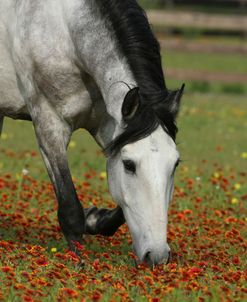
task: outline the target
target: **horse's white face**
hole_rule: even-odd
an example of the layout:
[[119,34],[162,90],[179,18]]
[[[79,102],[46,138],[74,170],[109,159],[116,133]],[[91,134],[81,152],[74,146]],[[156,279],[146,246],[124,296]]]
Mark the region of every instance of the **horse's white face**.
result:
[[115,200],[122,208],[129,228],[132,236],[134,250],[140,260],[146,262],[150,265],[154,265],[169,259],[170,249],[167,243],[167,223],[168,219],[167,215],[169,202],[172,196],[173,190],[173,180],[175,169],[179,159],[179,155],[174,142],[160,125],[151,135],[134,143],[129,144],[123,147],[117,155],[109,158],[107,164],[109,187],[112,195]]

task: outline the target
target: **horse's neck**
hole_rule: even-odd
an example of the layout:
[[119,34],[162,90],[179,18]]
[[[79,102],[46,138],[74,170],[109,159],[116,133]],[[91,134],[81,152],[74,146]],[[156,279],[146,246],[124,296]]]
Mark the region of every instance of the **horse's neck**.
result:
[[[122,104],[125,96],[129,90],[128,85],[132,87],[136,85],[133,75],[125,59],[118,49],[116,39],[113,34],[108,28],[105,21],[101,16],[96,6],[95,2],[83,0],[73,0],[74,6],[70,19],[70,25],[72,29],[73,38],[78,54],[79,59],[82,63],[84,68],[94,79],[100,90],[104,100],[107,112],[114,120],[115,123],[120,126],[122,118],[121,113]],[[115,136],[119,130],[120,129],[116,129]],[[123,82],[127,83],[129,85],[124,84]]]

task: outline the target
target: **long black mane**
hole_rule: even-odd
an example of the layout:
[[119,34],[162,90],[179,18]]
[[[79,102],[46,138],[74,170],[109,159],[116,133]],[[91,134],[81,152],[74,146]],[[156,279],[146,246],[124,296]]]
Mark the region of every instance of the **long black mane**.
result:
[[147,136],[155,130],[161,124],[165,131],[175,140],[177,129],[175,122],[175,116],[169,109],[172,97],[173,99],[176,92],[170,92],[166,87],[162,67],[160,51],[160,46],[151,29],[145,13],[135,0],[95,0],[100,9],[101,13],[104,17],[114,33],[116,37],[119,49],[126,58],[137,82],[139,89],[140,107],[133,119],[128,122],[124,132],[118,137],[108,146],[107,151],[112,153],[117,151],[123,146],[128,143],[136,141]]

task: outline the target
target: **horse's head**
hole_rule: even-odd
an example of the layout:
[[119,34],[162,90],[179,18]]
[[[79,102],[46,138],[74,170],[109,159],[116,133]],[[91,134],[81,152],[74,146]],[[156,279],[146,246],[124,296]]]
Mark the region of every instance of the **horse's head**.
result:
[[[167,223],[168,219],[167,215],[169,202],[172,196],[174,183],[173,183],[175,170],[179,162],[179,155],[174,141],[165,125],[167,125],[160,120],[162,112],[155,113],[157,108],[162,111],[160,105],[155,109],[147,108],[142,112],[139,113],[140,118],[132,122],[128,122],[128,116],[132,119],[139,106],[137,101],[133,101],[133,97],[137,97],[133,91],[131,98],[132,102],[126,97],[122,110],[123,117],[128,125],[126,129],[126,133],[116,143],[118,146],[117,150],[113,155],[109,156],[107,164],[109,187],[113,197],[123,210],[125,218],[132,236],[134,250],[140,260],[147,263],[151,266],[169,260],[170,253],[170,249],[167,243]],[[169,105],[162,114],[167,117],[170,113],[174,120],[178,110],[179,102],[183,88],[174,94],[169,100]],[[137,134],[139,125],[134,125],[137,123],[142,123],[141,132],[145,127],[145,131],[140,134],[139,138]],[[128,135],[131,136],[131,132],[134,138],[128,140]],[[170,112],[166,112],[168,107]]]

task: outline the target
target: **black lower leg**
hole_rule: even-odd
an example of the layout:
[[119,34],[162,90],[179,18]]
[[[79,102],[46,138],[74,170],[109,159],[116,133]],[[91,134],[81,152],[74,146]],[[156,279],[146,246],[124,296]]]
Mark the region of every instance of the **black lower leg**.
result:
[[83,208],[78,198],[71,176],[67,162],[67,160],[63,153],[60,157],[51,157],[47,156],[41,148],[41,152],[45,161],[48,171],[48,172],[53,184],[58,202],[58,218],[61,229],[68,243],[71,250],[77,253],[77,248],[75,242],[82,243],[82,237],[85,232],[85,216]]
[[71,126],[62,118],[60,113],[57,113],[52,104],[53,104],[52,100],[48,100],[41,92],[38,99],[39,100],[30,98],[29,102],[32,104],[30,112],[41,152],[51,180],[53,184],[58,202],[58,218],[63,233],[68,242],[71,249],[76,250],[73,242],[82,242],[82,237],[85,230],[85,217],[83,209],[77,196],[70,172],[67,157],[67,148],[72,132]]
[[105,236],[112,236],[117,230],[121,225],[125,223],[125,219],[121,208],[119,207],[116,208],[112,210],[103,209],[99,209],[95,207],[91,207],[93,208],[85,209],[86,223],[86,227],[85,232],[92,235],[99,234]]
[[85,218],[83,210],[80,204],[76,203],[73,205],[73,209],[59,205],[58,214],[58,218],[61,229],[71,249],[72,246],[73,248],[74,242],[76,242],[82,243],[82,237],[85,232]]
[[84,211],[80,202],[78,198],[68,169],[62,170],[56,178],[60,180],[56,184],[56,193],[59,204],[58,213],[58,219],[63,233],[68,242],[69,245],[72,250],[76,249],[74,242],[82,243],[82,237],[85,232],[85,216]]

